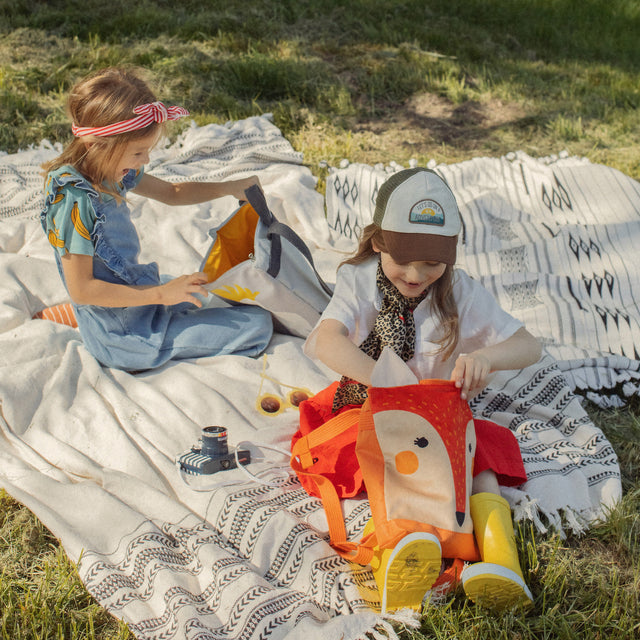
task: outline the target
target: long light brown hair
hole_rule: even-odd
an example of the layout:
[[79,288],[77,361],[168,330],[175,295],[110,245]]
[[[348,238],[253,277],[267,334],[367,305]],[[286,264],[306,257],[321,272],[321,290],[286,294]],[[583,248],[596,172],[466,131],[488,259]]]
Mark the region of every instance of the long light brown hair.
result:
[[[447,264],[442,276],[432,284],[431,310],[441,322],[442,333],[441,338],[436,342],[439,346],[438,354],[445,360],[450,357],[456,347],[459,337],[459,322],[458,311],[453,292],[453,265]],[[381,229],[375,224],[369,224],[362,231],[358,249],[354,255],[340,264],[356,265],[361,264],[376,254],[374,244],[381,252],[386,252],[386,247]]]
[[[105,68],[83,79],[73,87],[68,97],[67,110],[73,123],[81,127],[99,127],[134,118],[133,108],[156,101],[155,95],[136,71],[123,68]],[[155,134],[158,138],[163,130],[163,124],[153,123],[142,129],[106,137],[88,136],[73,139],[64,149],[61,155],[47,163],[43,164],[43,168],[46,173],[66,165],[71,165],[85,177],[97,190],[114,194],[118,192],[113,179],[115,168],[122,157],[127,143]]]

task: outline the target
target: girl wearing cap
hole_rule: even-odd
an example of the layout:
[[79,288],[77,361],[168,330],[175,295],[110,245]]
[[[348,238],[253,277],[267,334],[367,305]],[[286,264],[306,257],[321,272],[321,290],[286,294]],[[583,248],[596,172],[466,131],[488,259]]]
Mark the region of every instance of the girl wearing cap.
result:
[[189,115],[185,108],[163,106],[139,76],[129,70],[110,68],[98,72],[79,82],[71,91],[68,101],[74,138],[58,157],[46,164],[45,203],[41,216],[42,225],[54,249],[59,272],[71,298],[79,329],[87,349],[104,365],[127,370],[140,370],[157,367],[169,360],[232,353],[255,356],[265,348],[272,334],[272,322],[269,312],[254,306],[204,309],[196,294],[207,296],[204,273],[193,273],[161,281],[156,263],[139,264],[140,245],[125,198],[128,191],[171,205],[195,204],[228,195],[244,200],[244,190],[259,181],[256,177],[218,183],[170,183],[144,173],[144,165],[163,131],[165,122]]
[[[305,344],[305,353],[335,370],[343,378],[307,402],[312,402],[314,419],[321,423],[341,411],[364,403],[373,368],[384,347],[390,347],[406,362],[419,379],[440,378],[454,381],[463,398],[470,398],[486,386],[491,371],[526,368],[540,359],[541,346],[519,321],[500,308],[492,295],[463,271],[454,268],[461,219],[453,193],[442,178],[428,169],[406,169],[391,176],[379,189],[373,223],[365,228],[357,254],[339,267],[334,295]],[[467,566],[461,578],[467,595],[476,602],[498,609],[533,601],[520,569],[509,505],[500,495],[499,484],[517,486],[527,480],[517,440],[508,429],[483,421],[476,423],[477,444],[471,502],[471,513],[482,562]],[[423,595],[432,585],[417,585],[395,600],[399,606],[419,606]],[[380,554],[372,565],[379,587],[386,592],[385,576],[394,575],[394,568],[384,565],[390,553]],[[426,558],[435,555],[425,548],[412,550]],[[416,547],[428,545],[428,540],[411,542]]]

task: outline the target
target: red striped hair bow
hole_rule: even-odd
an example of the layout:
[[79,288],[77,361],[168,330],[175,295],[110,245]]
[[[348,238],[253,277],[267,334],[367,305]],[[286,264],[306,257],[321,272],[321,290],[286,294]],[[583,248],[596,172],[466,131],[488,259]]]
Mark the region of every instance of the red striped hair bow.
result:
[[181,107],[175,106],[166,107],[161,101],[136,106],[133,111],[138,115],[131,119],[100,127],[80,127],[74,124],[72,126],[72,132],[74,136],[81,137],[90,135],[104,137],[140,129],[146,127],[155,122],[160,123],[170,120],[175,120],[189,115],[189,111]]

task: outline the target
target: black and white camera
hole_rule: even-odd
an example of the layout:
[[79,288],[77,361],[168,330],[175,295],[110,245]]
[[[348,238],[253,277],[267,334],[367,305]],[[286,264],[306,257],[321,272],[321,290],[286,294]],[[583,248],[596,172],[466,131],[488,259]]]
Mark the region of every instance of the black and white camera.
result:
[[225,427],[217,426],[208,426],[203,428],[201,437],[197,445],[192,446],[190,450],[185,452],[178,457],[176,461],[180,469],[188,474],[197,475],[206,475],[234,468],[239,464],[245,465],[250,463],[250,452],[246,450],[235,450],[229,453],[227,441],[227,431]]

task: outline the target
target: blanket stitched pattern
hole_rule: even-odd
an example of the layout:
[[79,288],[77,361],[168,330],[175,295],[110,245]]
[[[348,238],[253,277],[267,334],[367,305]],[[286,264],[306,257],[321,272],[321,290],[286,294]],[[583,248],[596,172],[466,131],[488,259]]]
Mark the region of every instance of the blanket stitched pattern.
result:
[[[76,329],[31,317],[42,308],[66,300],[53,257],[38,220],[42,181],[39,165],[59,151],[44,142],[39,148],[0,157],[0,438],[0,486],[31,509],[62,543],[89,591],[112,614],[126,621],[136,638],[230,640],[396,637],[392,627],[376,613],[378,598],[370,570],[345,562],[329,548],[326,520],[319,502],[304,492],[277,448],[286,450],[297,427],[297,412],[292,407],[272,418],[256,410],[258,390],[284,398],[293,385],[320,391],[336,376],[302,356],[302,339],[277,335],[262,358],[227,356],[172,363],[154,371],[133,375],[101,367],[84,349]],[[574,158],[535,159],[518,154],[501,159],[481,159],[437,168],[457,193],[465,224],[460,263],[545,342],[546,353],[540,363],[523,371],[501,373],[472,404],[473,412],[511,428],[520,441],[529,481],[506,493],[517,518],[533,520],[539,528],[582,531],[621,497],[620,476],[613,448],[584,412],[575,390],[584,391],[603,406],[617,402],[615,394],[636,393],[639,379],[634,285],[639,281],[631,251],[638,229],[639,186],[621,173]],[[357,230],[369,221],[378,186],[393,167],[352,165],[332,171],[327,182],[326,201],[315,189],[315,179],[298,154],[264,116],[221,126],[191,127],[174,144],[155,150],[148,171],[173,180],[207,180],[258,173],[273,212],[305,238],[326,281],[333,281],[337,264],[355,247]],[[210,242],[208,232],[237,205],[230,199],[174,210],[131,196],[132,213],[143,246],[142,260],[157,260],[162,272],[177,275],[197,268]],[[207,477],[182,478],[174,459],[196,443],[204,425],[226,425],[230,444],[251,448],[253,480],[237,469]],[[348,535],[358,538],[370,516],[367,500],[344,501]]]
[[[640,310],[636,299],[640,274],[632,253],[640,238],[640,185],[618,171],[565,155],[537,160],[519,152],[500,159],[480,158],[448,166],[429,165],[447,179],[457,198],[463,219],[459,264],[491,291],[503,307],[526,324],[527,328],[543,342],[546,354],[541,363],[514,376],[512,371],[498,374],[488,388],[470,403],[475,415],[509,427],[518,437],[529,481],[519,490],[504,490],[518,516],[525,514],[544,530],[539,514],[560,528],[563,515],[570,520],[570,528],[579,532],[592,518],[601,516],[598,505],[608,506],[619,494],[619,473],[616,456],[604,436],[592,424],[573,392],[579,390],[602,407],[621,405],[623,397],[637,393],[640,376],[637,350]],[[353,165],[334,172],[327,181],[327,219],[332,231],[330,244],[348,252],[354,249],[359,231],[371,221],[378,188],[396,167]]]

